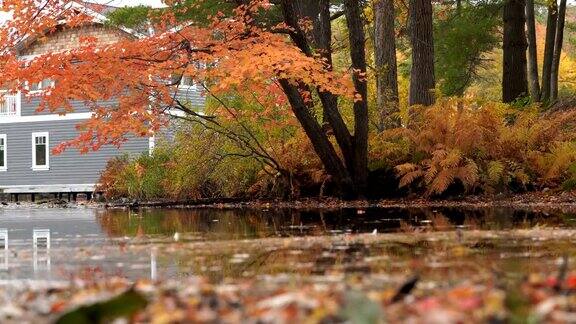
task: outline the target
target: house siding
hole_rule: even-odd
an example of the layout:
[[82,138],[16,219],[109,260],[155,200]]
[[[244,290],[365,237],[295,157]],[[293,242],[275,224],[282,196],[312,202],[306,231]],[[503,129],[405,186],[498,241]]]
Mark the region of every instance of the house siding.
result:
[[[22,96],[21,101],[21,116],[47,115],[54,114],[61,114],[65,112],[62,108],[54,112],[49,111],[48,109],[38,112],[37,110],[40,104],[40,97],[36,96]],[[71,101],[70,103],[73,109],[72,113],[82,113],[91,112],[90,107],[85,103],[81,101]],[[102,105],[113,105],[117,104],[117,100],[111,100],[109,101],[103,101],[98,104]]]
[[49,146],[51,150],[60,143],[75,138],[78,134],[75,126],[78,121],[63,121],[39,122],[27,123],[0,124],[0,134],[7,134],[7,162],[8,170],[0,173],[0,189],[12,186],[87,184],[97,184],[101,172],[112,157],[118,156],[126,153],[134,155],[149,151],[149,138],[133,138],[122,145],[120,150],[113,146],[106,146],[95,152],[81,154],[75,149],[69,149],[59,155],[50,154],[50,169],[46,171],[32,171],[32,133],[39,132],[49,132]]
[[205,105],[206,103],[206,99],[200,87],[190,87],[182,88],[182,87],[178,89],[175,97],[185,105],[190,108],[197,112],[204,112]]
[[[41,98],[31,95],[20,97],[20,116],[4,120],[0,117],[0,134],[7,134],[7,171],[0,171],[0,194],[3,190],[25,190],[45,186],[67,187],[71,191],[78,186],[84,188],[98,183],[101,173],[111,158],[125,154],[137,155],[150,150],[149,138],[131,138],[119,148],[112,146],[105,146],[94,152],[82,155],[75,149],[69,149],[59,155],[50,154],[49,170],[41,171],[32,171],[32,133],[49,132],[49,149],[51,150],[59,144],[77,137],[76,125],[82,122],[77,115],[62,121],[65,117],[50,116],[64,113],[64,110],[37,112]],[[17,49],[24,60],[34,56],[78,48],[81,44],[80,39],[84,37],[96,38],[99,45],[108,45],[134,36],[116,28],[100,24],[94,24],[86,26],[71,28],[61,28],[43,37],[25,42]],[[180,88],[174,95],[188,107],[200,113],[204,110],[205,100],[201,88],[197,87]],[[155,137],[159,141],[173,141],[177,123],[161,132]],[[90,113],[92,108],[84,101],[71,101],[73,113]],[[98,103],[102,105],[116,105],[117,99]],[[18,118],[26,118],[24,122]]]

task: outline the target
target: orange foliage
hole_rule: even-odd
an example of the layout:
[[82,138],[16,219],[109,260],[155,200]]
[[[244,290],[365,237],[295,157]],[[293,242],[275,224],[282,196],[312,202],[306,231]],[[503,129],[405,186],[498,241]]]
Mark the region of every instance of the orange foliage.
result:
[[[97,149],[106,144],[120,145],[128,135],[149,136],[167,123],[166,110],[175,106],[174,93],[176,85],[168,81],[173,74],[184,74],[207,85],[209,91],[217,96],[233,90],[259,98],[272,93],[276,98],[265,103],[271,107],[285,99],[281,91],[272,91],[278,78],[305,83],[326,91],[353,99],[354,91],[348,76],[327,70],[320,59],[306,56],[288,40],[285,34],[277,33],[278,29],[287,30],[285,25],[265,27],[255,24],[251,17],[256,12],[267,9],[270,5],[266,0],[253,1],[234,10],[232,18],[217,14],[206,27],[198,26],[192,22],[176,23],[175,13],[168,11],[154,24],[155,35],[140,37],[131,37],[110,45],[99,45],[95,39],[85,38],[79,48],[55,53],[40,55],[25,63],[18,57],[13,49],[27,39],[41,37],[55,30],[65,21],[67,28],[89,23],[91,18],[73,6],[73,0],[48,1],[47,5],[39,7],[36,0],[5,0],[4,9],[13,11],[13,18],[0,29],[0,43],[6,44],[1,58],[4,86],[13,91],[29,92],[23,84],[53,79],[57,85],[51,90],[42,94],[39,109],[62,113],[73,112],[72,101],[84,101],[95,115],[78,126],[80,137],[56,147],[56,153],[70,147],[77,147],[83,152]],[[101,103],[111,99],[117,99],[118,104],[110,105]]]

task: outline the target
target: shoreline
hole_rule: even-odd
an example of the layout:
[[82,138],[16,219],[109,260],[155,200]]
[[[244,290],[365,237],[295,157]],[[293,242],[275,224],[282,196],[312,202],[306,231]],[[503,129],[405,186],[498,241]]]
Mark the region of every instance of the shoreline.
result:
[[361,209],[376,208],[489,208],[496,207],[500,208],[537,209],[558,209],[576,212],[576,192],[534,192],[524,194],[467,196],[449,199],[406,198],[391,199],[346,201],[333,198],[318,199],[308,198],[289,201],[283,200],[248,200],[231,198],[217,199],[209,199],[189,201],[170,201],[166,200],[150,201],[123,200],[107,202],[84,201],[76,202],[69,202],[54,200],[49,200],[38,202],[0,202],[0,210],[23,209],[71,208],[132,209],[146,208],[153,209],[257,209],[265,210],[274,209],[315,210]]
[[309,198],[290,201],[276,200],[245,200],[231,199],[203,201],[157,201],[122,203],[116,202],[103,203],[103,208],[165,208],[198,209],[285,209],[304,210],[327,210],[350,209],[385,208],[479,208],[500,207],[545,209],[556,208],[569,209],[576,212],[576,192],[563,192],[559,193],[547,192],[535,192],[524,194],[499,195],[466,196],[457,198],[443,199],[406,198],[371,200],[360,200],[346,201],[334,198],[318,199]]

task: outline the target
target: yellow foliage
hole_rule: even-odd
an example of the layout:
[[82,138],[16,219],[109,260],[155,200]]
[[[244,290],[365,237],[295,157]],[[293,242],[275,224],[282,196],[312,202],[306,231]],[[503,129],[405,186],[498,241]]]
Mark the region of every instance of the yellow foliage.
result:
[[426,195],[435,195],[443,193],[451,184],[460,183],[467,190],[478,188],[488,191],[504,189],[512,183],[525,187],[529,185],[542,186],[560,183],[566,179],[568,167],[576,162],[576,112],[560,112],[541,115],[535,108],[522,111],[513,109],[506,105],[492,102],[483,103],[458,99],[440,99],[436,105],[428,108],[418,107],[413,110],[407,127],[387,131],[372,139],[371,146],[372,159],[387,161],[387,165],[394,165],[400,180],[400,186],[417,185],[424,186]]

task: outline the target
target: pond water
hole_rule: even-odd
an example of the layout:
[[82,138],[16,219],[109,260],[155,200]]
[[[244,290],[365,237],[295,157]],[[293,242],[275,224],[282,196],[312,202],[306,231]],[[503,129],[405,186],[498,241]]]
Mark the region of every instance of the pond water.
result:
[[[172,209],[114,210],[90,209],[0,209],[0,235],[5,228],[8,236],[8,249],[0,249],[0,282],[8,283],[20,280],[65,280],[74,277],[91,279],[112,276],[135,278],[166,279],[201,274],[215,282],[231,278],[286,274],[312,276],[336,273],[353,274],[369,273],[382,275],[420,273],[432,278],[461,279],[483,267],[520,273],[527,271],[554,271],[562,255],[576,255],[576,214],[560,212],[526,211],[509,208],[460,209],[454,208],[387,208],[363,210],[349,209],[334,211],[265,210]],[[38,230],[50,230],[50,244],[41,240],[35,244],[32,233]]]

